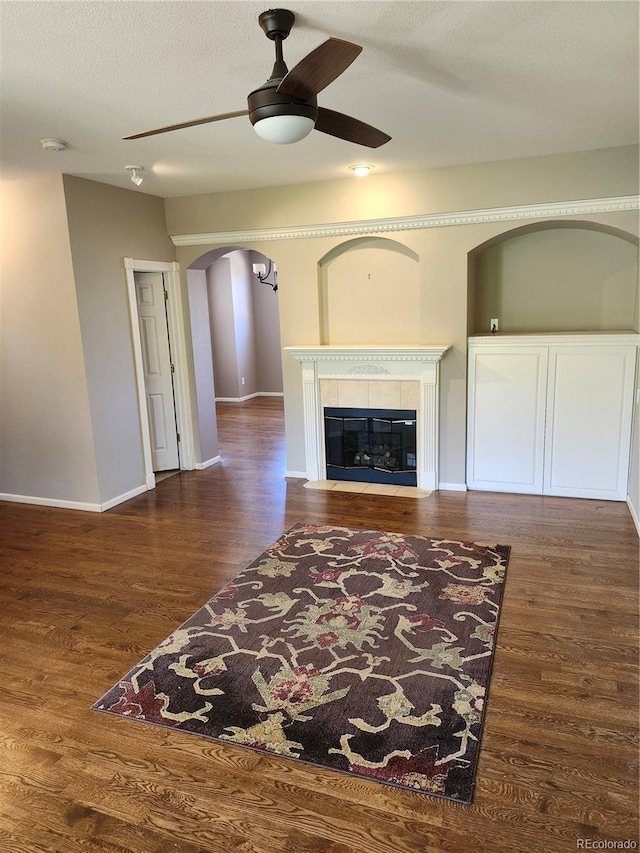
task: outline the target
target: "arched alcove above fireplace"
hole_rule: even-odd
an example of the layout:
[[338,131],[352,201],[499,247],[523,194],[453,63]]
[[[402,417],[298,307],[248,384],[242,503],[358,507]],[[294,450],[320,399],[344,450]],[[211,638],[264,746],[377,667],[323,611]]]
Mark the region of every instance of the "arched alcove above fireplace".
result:
[[419,257],[412,249],[393,239],[378,237],[359,237],[340,244],[330,251],[319,261],[321,333],[322,344],[334,345],[414,343],[420,339],[420,302]]

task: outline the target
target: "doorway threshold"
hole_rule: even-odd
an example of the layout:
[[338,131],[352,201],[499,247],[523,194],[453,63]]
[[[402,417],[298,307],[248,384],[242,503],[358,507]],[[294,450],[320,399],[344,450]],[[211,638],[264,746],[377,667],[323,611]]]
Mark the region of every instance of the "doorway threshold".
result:
[[160,482],[167,479],[172,476],[180,473],[180,469],[173,469],[164,471],[154,472],[156,482],[156,486]]

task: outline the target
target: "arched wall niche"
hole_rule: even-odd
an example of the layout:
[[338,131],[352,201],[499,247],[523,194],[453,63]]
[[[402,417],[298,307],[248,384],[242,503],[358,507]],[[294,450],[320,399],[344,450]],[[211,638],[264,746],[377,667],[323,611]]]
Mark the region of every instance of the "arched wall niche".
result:
[[241,401],[254,396],[282,396],[283,388],[278,295],[269,284],[259,282],[252,269],[253,263],[265,263],[268,269],[272,259],[253,249],[232,245],[213,249],[196,258],[187,268],[186,275],[195,386],[193,419],[196,426],[196,448],[201,461],[198,467],[205,467],[219,460],[215,401]]
[[370,344],[412,344],[420,341],[420,301],[419,256],[409,247],[395,240],[379,237],[360,237],[343,242],[326,253],[318,262],[318,282],[321,343],[345,345]]
[[490,333],[490,319],[499,318],[499,332],[515,334],[533,332],[638,330],[638,237],[620,229],[594,222],[567,220],[527,224],[502,233],[472,249],[468,255],[468,331],[469,335]]

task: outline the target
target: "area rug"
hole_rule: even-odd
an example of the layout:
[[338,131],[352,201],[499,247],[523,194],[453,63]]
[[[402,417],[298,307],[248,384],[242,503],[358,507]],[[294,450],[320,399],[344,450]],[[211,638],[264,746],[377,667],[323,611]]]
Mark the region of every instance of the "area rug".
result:
[[141,661],[93,705],[93,709],[260,750],[407,789],[467,803],[471,802],[487,691],[509,547],[315,524],[296,524]]

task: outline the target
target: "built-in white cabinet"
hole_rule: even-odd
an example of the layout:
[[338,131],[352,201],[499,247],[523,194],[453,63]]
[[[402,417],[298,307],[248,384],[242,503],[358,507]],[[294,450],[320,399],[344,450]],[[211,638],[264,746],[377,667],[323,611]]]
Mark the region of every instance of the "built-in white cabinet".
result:
[[626,500],[635,382],[636,358],[640,335],[623,333],[581,334],[498,336],[478,336],[469,339],[467,460],[467,486],[471,489],[618,500]]

